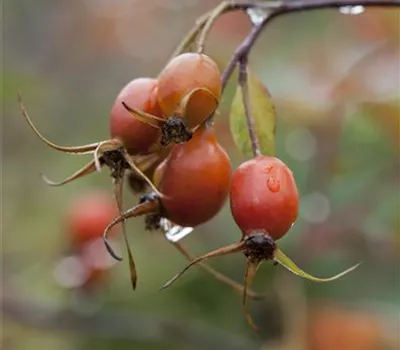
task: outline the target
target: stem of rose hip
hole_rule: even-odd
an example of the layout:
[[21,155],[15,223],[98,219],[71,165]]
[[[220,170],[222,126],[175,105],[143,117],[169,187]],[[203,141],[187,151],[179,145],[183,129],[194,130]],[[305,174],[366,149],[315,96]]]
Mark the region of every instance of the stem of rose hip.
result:
[[199,36],[197,47],[197,52],[199,53],[203,53],[204,51],[204,46],[213,24],[222,14],[228,10],[230,10],[232,5],[232,2],[222,1],[214,10],[213,9],[209,15],[207,20]]
[[252,149],[254,157],[261,155],[259,139],[255,131],[255,124],[254,119],[251,113],[251,104],[249,90],[248,85],[247,62],[247,55],[240,60],[239,65],[239,74],[238,81],[242,91],[242,95],[243,103],[247,124],[248,131],[251,142]]
[[[258,6],[258,4],[252,2],[244,1],[237,1],[228,0],[221,2],[218,6],[199,17],[192,28],[185,36],[176,48],[171,56],[170,60],[182,53],[194,42],[201,31],[198,41],[198,48],[200,45],[200,52],[202,52],[204,48],[205,41],[206,41],[211,28],[217,19],[224,14],[228,12],[240,10],[245,10],[249,8],[253,8]],[[204,29],[206,25],[210,28]]]

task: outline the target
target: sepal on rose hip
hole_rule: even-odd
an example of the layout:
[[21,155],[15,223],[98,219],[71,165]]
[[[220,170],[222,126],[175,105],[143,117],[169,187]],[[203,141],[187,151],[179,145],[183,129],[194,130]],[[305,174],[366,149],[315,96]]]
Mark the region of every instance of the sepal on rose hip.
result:
[[[138,205],[126,211],[121,215],[114,219],[108,226],[104,232],[103,238],[108,252],[115,259],[122,262],[122,257],[116,254],[109,241],[108,235],[114,226],[132,217],[136,217],[146,215],[152,215],[160,211],[161,209],[160,205],[162,205],[157,195],[149,193],[142,196]],[[242,295],[245,287],[207,265],[200,262],[199,266],[208,273],[218,280],[228,285]],[[184,257],[190,261],[194,259],[194,258],[183,246],[180,242],[169,241]],[[260,300],[266,297],[262,294],[256,293],[251,290],[247,290],[247,296],[254,300]],[[133,258],[129,255],[130,265],[133,263]],[[135,272],[136,277],[136,270],[132,271],[132,265],[131,267],[131,272]],[[131,275],[131,280],[136,282],[136,280],[132,280],[132,273]]]
[[[123,87],[117,96],[110,112],[109,123],[111,138],[107,140],[81,146],[71,147],[60,146],[48,140],[40,133],[31,120],[22,102],[21,94],[17,96],[21,113],[35,134],[48,146],[60,152],[80,155],[87,154],[93,154],[93,159],[79,170],[60,182],[55,182],[42,175],[43,180],[50,186],[61,186],[90,174],[96,171],[100,171],[104,165],[108,167],[114,184],[114,196],[120,213],[123,212],[122,194],[124,175],[127,171],[134,171],[154,192],[159,194],[158,190],[144,173],[147,168],[141,168],[136,162],[136,157],[142,154],[154,153],[154,145],[160,136],[160,132],[132,117],[130,113],[121,105],[121,101],[126,101],[134,107],[162,118],[162,113],[157,102],[155,92],[159,80],[150,78],[139,78],[131,81]],[[125,243],[129,258],[131,279],[133,288],[135,290],[137,276],[132,254],[127,239],[124,221],[121,222],[122,228]]]
[[50,141],[42,135],[32,122],[25,107],[22,102],[22,97],[18,93],[18,101],[21,113],[37,137],[48,146],[60,152],[80,155],[93,154],[93,159],[88,163],[68,177],[61,181],[57,182],[49,180],[46,176],[42,175],[43,180],[49,185],[54,186],[61,186],[83,177],[101,169],[105,165],[110,169],[111,177],[115,180],[123,177],[124,173],[129,169],[133,171],[155,191],[157,190],[152,183],[143,172],[141,167],[136,162],[134,157],[141,153],[152,152],[153,148],[152,146],[160,136],[159,131],[134,119],[121,105],[122,100],[127,101],[135,107],[158,116],[163,117],[154,94],[154,91],[157,85],[157,79],[147,78],[139,78],[131,81],[125,86],[122,89],[116,98],[109,117],[111,139],[84,145],[67,147],[58,145]]
[[276,248],[274,254],[273,260],[285,268],[289,271],[298,276],[309,280],[315,282],[328,282],[336,280],[346,275],[357,268],[362,262],[358,263],[351,267],[333,276],[324,278],[316,277],[304,271],[293,262],[288,256],[283,253],[280,249]]

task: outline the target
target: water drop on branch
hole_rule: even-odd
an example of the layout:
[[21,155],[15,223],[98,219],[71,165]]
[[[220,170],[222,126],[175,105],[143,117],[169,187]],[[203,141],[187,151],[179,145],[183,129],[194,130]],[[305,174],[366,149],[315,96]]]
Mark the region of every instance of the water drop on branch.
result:
[[339,12],[343,14],[350,15],[357,15],[362,14],[365,10],[364,6],[360,5],[356,5],[358,6],[344,6],[339,8]]
[[262,23],[267,16],[268,14],[265,10],[258,8],[250,8],[246,11],[249,17],[249,18],[253,25],[258,25]]

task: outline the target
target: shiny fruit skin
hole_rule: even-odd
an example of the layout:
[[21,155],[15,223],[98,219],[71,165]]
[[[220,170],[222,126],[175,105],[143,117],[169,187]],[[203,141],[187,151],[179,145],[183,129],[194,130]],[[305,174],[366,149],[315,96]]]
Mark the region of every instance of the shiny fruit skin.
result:
[[211,58],[206,55],[197,53],[185,53],[176,57],[169,62],[160,74],[159,79],[157,95],[158,102],[165,116],[171,116],[179,114],[180,106],[182,101],[185,97],[196,89],[201,88],[208,89],[214,96],[204,93],[200,93],[191,98],[185,107],[186,111],[182,116],[185,120],[188,127],[192,128],[200,124],[210,115],[214,112],[216,108],[221,95],[221,74],[217,65]]
[[218,144],[213,127],[202,126],[194,134],[192,139],[186,143],[174,146],[164,166],[163,172],[159,187],[160,192],[165,196],[161,200],[168,219],[179,225],[193,227],[208,221],[216,215],[225,203],[229,190],[231,175],[231,165],[229,157],[225,150]]
[[[108,193],[98,192],[90,192],[76,198],[71,203],[66,213],[65,220],[67,231],[74,247],[82,247],[91,240],[102,237],[104,231],[107,226],[118,214],[118,210],[112,196],[109,196]],[[117,226],[115,230],[113,230],[112,234],[116,234],[121,226]]]
[[236,223],[242,231],[244,235],[260,232],[267,234],[275,240],[281,238],[291,227],[298,215],[299,201],[299,196],[297,187],[292,173],[285,163],[277,158],[268,156],[259,156],[245,162],[237,168],[232,177],[232,182],[230,192],[230,204],[233,217]]
[[111,137],[119,139],[130,154],[134,154],[147,153],[152,145],[157,141],[160,135],[160,131],[134,117],[122,104],[123,102],[132,107],[153,115],[158,117],[162,117],[162,112],[158,105],[156,96],[157,94],[157,79],[145,78],[138,78],[129,82],[120,92],[117,97],[111,110],[110,119],[110,129]]

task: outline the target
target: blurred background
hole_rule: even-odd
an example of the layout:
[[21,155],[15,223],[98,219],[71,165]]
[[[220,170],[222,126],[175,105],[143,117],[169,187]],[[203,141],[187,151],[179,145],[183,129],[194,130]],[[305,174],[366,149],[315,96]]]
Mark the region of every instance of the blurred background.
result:
[[[123,85],[135,77],[157,75],[196,18],[220,2],[209,0],[40,0],[32,1],[10,0],[3,3],[3,71],[2,112],[3,134],[2,182],[3,346],[6,350],[132,349],[144,350],[173,349],[391,350],[399,348],[400,305],[399,256],[400,249],[399,182],[400,10],[369,8],[357,15],[344,14],[337,10],[326,10],[285,16],[274,21],[264,32],[251,54],[250,65],[266,85],[275,100],[278,114],[277,153],[294,171],[301,196],[300,216],[289,234],[280,241],[280,247],[308,272],[321,277],[334,274],[360,261],[363,265],[343,279],[325,285],[301,280],[280,267],[264,263],[254,283],[254,289],[266,293],[266,300],[251,303],[251,312],[260,329],[258,333],[253,332],[244,319],[240,296],[196,267],[170,289],[160,292],[159,287],[187,263],[159,233],[145,232],[143,219],[129,220],[128,232],[136,260],[139,278],[137,292],[131,291],[127,262],[103,265],[103,277],[82,292],[82,263],[71,255],[68,213],[85,194],[102,191],[111,195],[111,181],[106,170],[59,188],[50,188],[41,181],[40,172],[56,180],[63,179],[91,158],[61,154],[45,146],[31,131],[19,113],[15,95],[20,91],[32,119],[45,136],[61,145],[77,145],[108,139],[108,116],[112,103]],[[205,49],[223,69],[233,51],[252,27],[245,13],[225,14],[215,26]],[[212,221],[197,229],[182,242],[196,255],[237,240],[241,235],[226,208]],[[235,167],[245,159],[233,145],[229,127],[229,105],[236,87],[234,77],[225,92],[216,126],[220,142],[229,152]],[[209,264],[238,281],[243,281],[244,258],[239,255],[217,259]],[[126,191],[126,207],[134,205],[139,199]]]

